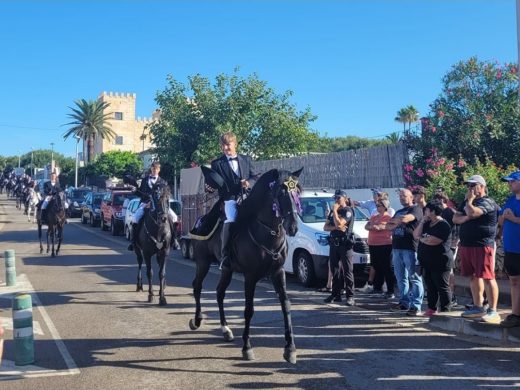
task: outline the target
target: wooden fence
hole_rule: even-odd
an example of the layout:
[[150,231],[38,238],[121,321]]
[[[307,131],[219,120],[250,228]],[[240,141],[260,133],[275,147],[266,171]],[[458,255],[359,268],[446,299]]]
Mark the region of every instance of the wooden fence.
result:
[[303,166],[304,170],[300,178],[303,186],[309,188],[371,188],[376,187],[395,188],[404,186],[403,165],[407,160],[407,147],[402,143],[326,154],[313,154],[285,159],[277,160],[259,161],[255,162],[255,169],[261,173],[273,168],[284,169],[295,171]]

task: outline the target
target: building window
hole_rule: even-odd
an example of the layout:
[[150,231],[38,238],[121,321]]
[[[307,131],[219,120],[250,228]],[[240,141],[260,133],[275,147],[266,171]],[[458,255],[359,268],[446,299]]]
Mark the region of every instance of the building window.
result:
[[115,144],[118,145],[123,145],[123,136],[116,136],[115,140]]
[[123,120],[123,113],[121,112],[116,112],[114,113],[115,117],[114,115],[115,120]]

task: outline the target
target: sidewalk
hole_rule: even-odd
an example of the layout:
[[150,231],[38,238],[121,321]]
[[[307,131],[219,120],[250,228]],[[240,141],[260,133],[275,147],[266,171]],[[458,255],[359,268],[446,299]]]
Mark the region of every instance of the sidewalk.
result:
[[[511,305],[511,297],[509,279],[497,279],[497,283],[499,290],[498,305],[508,309],[510,309]],[[455,274],[455,295],[458,297],[465,297],[471,300],[471,291],[469,285],[469,278],[466,278],[459,275]]]

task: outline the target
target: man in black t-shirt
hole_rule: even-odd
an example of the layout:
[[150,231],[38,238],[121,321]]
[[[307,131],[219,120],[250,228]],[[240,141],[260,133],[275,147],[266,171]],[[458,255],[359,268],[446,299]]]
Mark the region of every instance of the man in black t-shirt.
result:
[[394,216],[386,225],[386,229],[393,231],[392,236],[392,259],[395,273],[400,293],[399,303],[393,307],[395,310],[406,311],[408,315],[413,316],[421,314],[421,308],[424,292],[422,280],[420,276],[416,271],[416,255],[417,243],[413,236],[413,232],[416,226],[422,218],[423,214],[421,206],[413,204],[413,196],[411,191],[407,189],[401,189],[399,193],[400,201],[403,208],[397,211]]
[[[493,323],[500,323],[501,319],[496,310],[498,299],[498,286],[496,282],[494,270],[495,264],[495,241],[497,229],[499,207],[494,200],[487,196],[486,180],[480,175],[474,175],[465,181],[467,188],[465,200],[453,218],[453,222],[460,225],[459,237],[460,235],[459,253],[461,261],[461,276],[471,277],[470,283],[474,306],[461,315],[467,318],[481,318],[482,322]],[[484,288],[490,305],[487,311],[483,309],[483,298]]]

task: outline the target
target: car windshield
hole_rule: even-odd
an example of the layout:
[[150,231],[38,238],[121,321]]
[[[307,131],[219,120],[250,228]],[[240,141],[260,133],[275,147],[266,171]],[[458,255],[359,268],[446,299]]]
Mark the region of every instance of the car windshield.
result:
[[71,194],[70,198],[75,199],[83,199],[85,195],[86,195],[91,191],[79,190],[74,190],[70,192],[72,193]]
[[124,203],[125,199],[132,199],[136,198],[136,195],[132,194],[115,194],[113,200],[113,205],[116,206],[122,206]]
[[[313,222],[321,223],[325,222],[334,203],[334,199],[331,197],[311,197],[307,198],[303,197],[301,198],[302,210],[303,211],[300,216],[303,222],[310,223],[315,223]],[[355,221],[369,221],[367,215],[357,207],[355,207]]]

